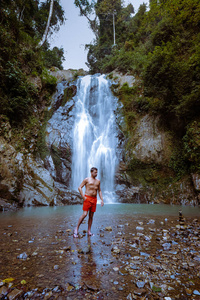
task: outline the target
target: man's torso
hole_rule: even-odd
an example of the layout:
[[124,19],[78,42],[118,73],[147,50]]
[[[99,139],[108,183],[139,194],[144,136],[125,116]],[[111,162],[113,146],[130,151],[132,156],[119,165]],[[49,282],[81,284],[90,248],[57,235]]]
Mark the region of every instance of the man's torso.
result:
[[86,187],[85,194],[89,196],[95,197],[97,196],[97,192],[99,188],[100,181],[98,179],[94,179],[90,177],[88,179],[87,177],[87,182],[85,186]]

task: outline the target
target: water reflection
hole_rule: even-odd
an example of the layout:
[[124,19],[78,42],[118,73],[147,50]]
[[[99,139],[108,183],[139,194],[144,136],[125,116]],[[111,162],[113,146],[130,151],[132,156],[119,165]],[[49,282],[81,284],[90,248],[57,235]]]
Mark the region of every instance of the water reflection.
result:
[[[98,203],[97,207],[97,211],[94,218],[98,215],[122,215],[133,215],[170,216],[177,216],[179,211],[182,210],[183,214],[187,216],[196,216],[200,215],[200,207],[182,206],[176,205],[154,204],[105,204],[103,208]],[[58,218],[66,216],[67,220],[77,218],[82,211],[82,205],[69,205],[62,207],[30,207],[21,209],[16,212],[10,212],[0,213],[0,220],[5,219],[15,220],[24,219],[28,218],[40,220],[42,218],[52,222],[57,220]]]
[[85,240],[85,245],[84,245],[82,240],[78,239],[75,239],[74,243],[76,246],[76,251],[78,254],[78,263],[80,266],[80,270],[76,268],[76,272],[75,276],[78,280],[79,277],[79,281],[78,284],[82,286],[84,284],[91,289],[95,289],[99,288],[99,283],[97,271],[97,261],[95,260],[94,253],[94,249],[92,245],[91,237],[88,236],[86,242]]

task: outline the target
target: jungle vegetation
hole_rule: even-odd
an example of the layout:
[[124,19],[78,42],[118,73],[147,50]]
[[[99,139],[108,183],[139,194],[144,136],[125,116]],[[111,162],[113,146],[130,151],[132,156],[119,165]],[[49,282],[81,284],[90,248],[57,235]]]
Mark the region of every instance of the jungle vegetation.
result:
[[[48,18],[49,12],[50,1],[48,0],[41,2],[38,0],[31,0],[27,1],[19,0],[1,0],[0,21],[0,109],[0,113],[6,117],[13,126],[18,126],[30,115],[37,105],[41,105],[41,96],[38,91],[30,81],[30,77],[40,77],[42,82],[42,88],[51,92],[55,87],[56,82],[54,77],[49,76],[47,71],[52,65],[62,69],[62,62],[64,58],[64,49],[55,47],[51,50],[47,40],[40,48],[38,45],[41,40],[45,30]],[[64,12],[58,0],[55,0],[53,12],[48,32],[49,35],[58,30],[64,21]],[[48,98],[48,92],[45,93],[46,97]]]
[[[118,94],[124,105],[124,112],[130,135],[134,124],[135,112],[159,115],[166,130],[171,131],[179,146],[175,149],[171,165],[176,172],[189,171],[200,171],[200,17],[200,2],[196,0],[150,0],[149,7],[143,3],[135,15],[133,5],[123,6],[123,1],[105,0],[90,1],[84,0],[76,0],[75,4],[80,8],[80,13],[88,18],[91,28],[94,32],[96,37],[94,42],[88,45],[88,63],[91,73],[109,73],[114,70],[135,76],[137,84],[132,89],[125,85],[121,89]],[[113,28],[113,17],[115,22],[115,34]]]

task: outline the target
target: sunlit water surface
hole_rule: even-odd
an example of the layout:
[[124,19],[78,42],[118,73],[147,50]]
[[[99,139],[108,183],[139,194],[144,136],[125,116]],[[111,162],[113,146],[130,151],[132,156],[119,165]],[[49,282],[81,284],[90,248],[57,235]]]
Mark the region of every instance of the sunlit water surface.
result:
[[[178,216],[180,209],[184,216],[200,216],[200,207],[182,206],[177,205],[147,204],[106,204],[102,207],[98,204],[97,206],[96,217],[103,215],[116,218],[116,215],[120,215],[129,216],[133,215],[160,216]],[[21,209],[16,212],[8,212],[0,214],[0,220],[20,218],[43,218],[56,219],[60,217],[66,217],[74,219],[75,218],[82,213],[82,205],[70,205],[62,207],[29,207]]]

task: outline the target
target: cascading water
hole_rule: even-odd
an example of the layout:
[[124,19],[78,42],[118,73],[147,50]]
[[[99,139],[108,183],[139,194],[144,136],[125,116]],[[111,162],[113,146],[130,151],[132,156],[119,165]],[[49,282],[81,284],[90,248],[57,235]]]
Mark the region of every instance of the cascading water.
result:
[[78,79],[77,88],[77,94],[75,98],[75,116],[73,132],[73,144],[72,167],[72,187],[77,190],[77,188],[83,179],[90,176],[90,168],[94,166],[98,168],[98,176],[97,178],[101,180],[101,187],[105,202],[110,203],[114,202],[115,195],[114,190],[114,178],[116,167],[118,163],[118,159],[116,154],[117,142],[117,128],[115,120],[114,110],[117,104],[115,98],[110,90],[109,81],[105,79],[105,75],[89,75]]

